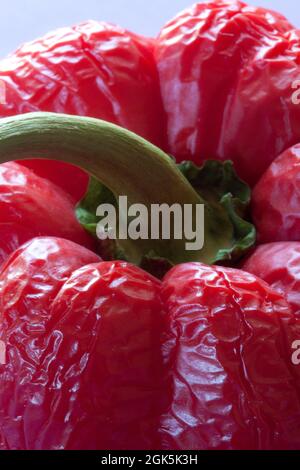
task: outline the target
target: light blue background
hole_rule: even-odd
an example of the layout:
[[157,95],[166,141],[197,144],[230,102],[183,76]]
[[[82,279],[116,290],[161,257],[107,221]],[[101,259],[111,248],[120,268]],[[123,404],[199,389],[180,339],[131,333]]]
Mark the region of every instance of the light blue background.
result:
[[[77,22],[89,19],[95,19],[108,21],[119,24],[138,33],[149,35],[155,35],[163,24],[182,9],[193,4],[194,0],[0,0],[0,57],[12,51],[20,44],[26,41],[31,40],[49,31],[58,27],[70,25]],[[248,3],[275,9],[286,15],[296,26],[300,27],[300,0],[249,0]]]

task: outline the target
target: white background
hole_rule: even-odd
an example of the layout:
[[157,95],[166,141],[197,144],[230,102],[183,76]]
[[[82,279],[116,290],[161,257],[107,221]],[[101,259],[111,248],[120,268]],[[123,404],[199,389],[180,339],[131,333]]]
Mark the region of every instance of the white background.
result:
[[[164,23],[181,10],[192,4],[194,0],[0,0],[0,57],[12,51],[21,43],[35,38],[57,27],[70,25],[88,19],[95,19],[113,22],[139,33],[147,35],[155,35]],[[300,27],[300,0],[249,0],[248,3],[275,9],[286,15],[296,26]]]

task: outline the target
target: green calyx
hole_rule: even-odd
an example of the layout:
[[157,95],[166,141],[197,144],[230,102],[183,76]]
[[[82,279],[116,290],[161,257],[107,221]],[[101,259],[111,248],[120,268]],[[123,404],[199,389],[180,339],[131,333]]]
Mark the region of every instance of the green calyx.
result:
[[[230,162],[207,161],[200,169],[188,161],[178,165],[161,150],[135,134],[110,123],[92,118],[46,113],[33,113],[0,120],[0,162],[30,158],[50,158],[75,164],[85,170],[91,175],[90,186],[86,195],[76,209],[78,219],[89,232],[95,234],[100,218],[96,216],[97,207],[101,204],[111,204],[117,208],[119,196],[127,196],[128,205],[143,204],[151,215],[151,205],[167,204],[170,208],[173,204],[190,205],[194,216],[196,205],[204,204],[204,244],[201,249],[187,250],[186,245],[190,240],[183,236],[180,240],[171,235],[169,239],[164,239],[161,235],[156,239],[129,239],[104,240],[100,242],[101,252],[108,258],[121,258],[145,267],[156,263],[162,266],[168,266],[188,261],[200,261],[211,264],[224,260],[236,259],[248,250],[255,242],[255,229],[250,223],[244,220],[250,200],[250,191],[246,184],[240,181],[236,175]],[[120,225],[120,216],[116,222]]]
[[[251,198],[251,191],[248,185],[237,176],[231,161],[226,161],[222,162],[215,160],[208,160],[200,167],[191,162],[187,161],[178,165],[179,169],[197,192],[210,207],[213,213],[212,219],[215,223],[212,227],[215,231],[215,236],[220,236],[220,246],[214,262],[223,261],[237,260],[242,256],[254,245],[256,237],[256,231],[254,225],[248,221],[249,209]],[[222,246],[222,237],[228,238],[229,246]]]

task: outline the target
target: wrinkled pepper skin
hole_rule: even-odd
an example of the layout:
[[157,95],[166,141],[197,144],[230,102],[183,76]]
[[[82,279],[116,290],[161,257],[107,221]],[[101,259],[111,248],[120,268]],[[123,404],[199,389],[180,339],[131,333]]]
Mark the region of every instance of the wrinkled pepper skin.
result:
[[259,242],[263,243],[281,241],[300,241],[300,143],[287,150],[277,157],[263,175],[253,190],[252,199],[252,216],[257,229]]
[[161,307],[159,294],[160,282],[138,268],[122,262],[101,262],[97,256],[87,250],[68,241],[52,238],[36,238],[15,252],[1,271],[0,282],[2,293],[0,301],[1,319],[1,339],[6,345],[7,364],[0,367],[0,432],[8,449],[145,449],[157,447],[157,422],[161,391],[158,395],[162,363],[160,352]]
[[233,159],[238,175],[253,186],[274,158],[287,148],[300,140],[300,106],[292,103],[292,83],[300,78],[300,35],[286,19],[275,12],[247,5],[241,2],[216,1],[196,4],[181,13],[163,27],[158,38],[156,53],[163,103],[167,116],[168,151],[179,160],[192,159],[198,164],[206,158]]
[[[24,45],[13,54],[0,62],[0,80],[6,84],[6,104],[0,104],[0,113],[2,117],[34,111],[47,111],[95,117],[112,122],[135,132],[160,147],[164,147],[164,120],[157,73],[153,55],[153,41],[128,32],[119,27],[96,21],[91,21],[69,28],[62,28],[35,41]],[[62,163],[44,162],[40,164],[35,161],[30,161],[25,164],[42,176],[47,177],[70,192],[77,201],[83,196],[87,185],[88,177],[75,167],[66,166]]]
[[300,326],[284,299],[264,282],[252,275],[239,270],[191,263],[177,266],[167,274],[162,287],[162,298],[166,313],[166,335],[164,345],[164,354],[169,372],[167,388],[172,390],[168,408],[162,417],[160,429],[162,448],[171,449],[300,449],[300,368],[292,365],[292,341],[300,337]]
[[290,344],[300,336],[300,326],[283,297],[258,278],[246,272],[196,263],[180,265],[169,272],[162,283],[140,269],[124,262],[101,262],[95,254],[66,240],[51,238],[36,238],[17,250],[9,259],[0,272],[0,338],[6,345],[6,365],[0,365],[0,434],[3,448],[12,449],[276,449],[300,448],[300,370],[291,363]]
[[42,235],[56,236],[65,238],[92,249],[95,245],[94,241],[81,226],[76,219],[74,211],[74,203],[68,194],[46,179],[40,177],[30,170],[16,163],[11,163],[0,164],[0,264],[5,260],[7,256],[22,244],[35,236]]
[[261,245],[257,247],[248,259],[243,264],[242,269],[254,274],[264,280],[274,289],[278,291],[285,296],[288,302],[296,315],[300,315],[300,242],[275,242]]

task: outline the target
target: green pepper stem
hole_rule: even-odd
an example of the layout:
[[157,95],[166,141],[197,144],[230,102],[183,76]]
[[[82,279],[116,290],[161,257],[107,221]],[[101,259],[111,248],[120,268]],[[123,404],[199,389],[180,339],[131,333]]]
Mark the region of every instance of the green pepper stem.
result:
[[[4,162],[26,158],[42,158],[59,160],[77,165],[95,177],[113,192],[116,197],[123,195],[127,195],[129,204],[137,203],[144,204],[150,210],[150,204],[159,204],[166,203],[170,206],[175,203],[196,205],[204,202],[177,168],[171,158],[161,150],[135,134],[118,126],[97,119],[59,114],[49,113],[33,113],[0,119],[0,162]],[[200,253],[191,252],[186,253],[185,247],[186,239],[181,240],[151,240],[135,242],[135,261],[144,254],[152,252],[159,256],[166,257],[174,263],[200,259],[205,262],[213,261],[215,249],[213,240],[205,240],[205,246]]]

